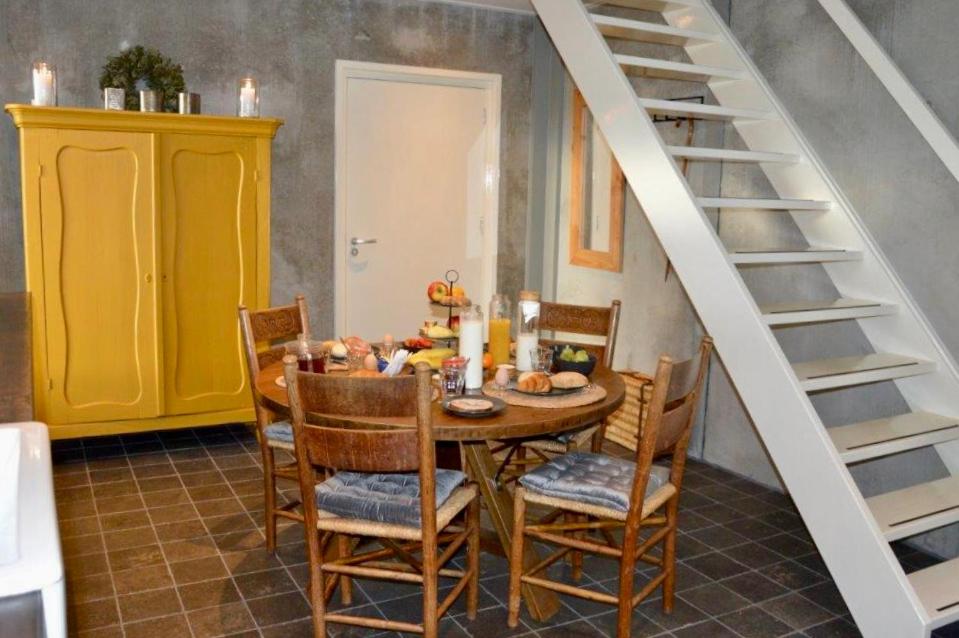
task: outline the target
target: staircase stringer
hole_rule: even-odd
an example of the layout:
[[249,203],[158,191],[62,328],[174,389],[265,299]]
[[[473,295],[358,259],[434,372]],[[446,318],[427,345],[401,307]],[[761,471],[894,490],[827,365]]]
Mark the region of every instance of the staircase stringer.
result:
[[[834,202],[841,215],[828,223],[801,213],[791,215],[808,240],[819,245],[839,244],[846,248],[861,250],[863,261],[856,264],[824,264],[825,269],[843,296],[873,298],[898,306],[899,312],[883,319],[857,322],[877,351],[896,352],[937,362],[937,372],[920,377],[896,380],[897,387],[912,410],[930,410],[942,414],[959,415],[959,366],[881,249],[855,208],[835,181],[830,172],[723,19],[707,0],[698,7],[664,13],[667,23],[722,34],[723,44],[685,48],[692,61],[702,64],[717,64],[745,70],[750,77],[747,81],[709,83],[710,88],[719,103],[725,106],[757,108],[754,102],[743,103],[744,84],[751,81],[778,119],[767,122],[733,122],[736,130],[750,148],[772,148],[797,153],[813,174],[805,174],[795,168],[761,164],[764,173],[780,195]],[[959,475],[959,440],[934,446],[951,475]],[[812,180],[820,182],[814,190],[808,185]],[[718,62],[714,54],[725,48]]]
[[556,47],[584,97],[704,325],[716,342],[717,350],[834,576],[859,626],[867,636],[926,637],[927,615],[912,591],[893,552],[879,530],[844,463],[840,459],[822,423],[726,251],[659,136],[651,120],[580,1],[532,0]]

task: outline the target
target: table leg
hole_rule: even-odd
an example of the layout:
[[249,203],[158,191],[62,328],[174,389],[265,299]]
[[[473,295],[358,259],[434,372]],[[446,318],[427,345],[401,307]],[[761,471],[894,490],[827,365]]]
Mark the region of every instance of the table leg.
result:
[[[465,442],[463,446],[470,477],[478,483],[481,494],[502,546],[508,557],[512,535],[513,499],[507,489],[497,489],[495,478],[497,465],[485,441],[479,442]],[[560,608],[559,598],[554,592],[540,587],[524,584],[521,591],[531,618],[539,622],[544,622],[554,615]],[[527,542],[523,556],[525,569],[531,567],[540,561],[540,557],[532,542]]]

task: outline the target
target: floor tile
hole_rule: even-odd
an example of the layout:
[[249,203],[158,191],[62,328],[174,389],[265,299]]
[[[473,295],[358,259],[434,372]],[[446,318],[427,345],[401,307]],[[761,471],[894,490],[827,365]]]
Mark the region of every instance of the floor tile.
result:
[[790,628],[770,614],[757,607],[750,607],[717,617],[718,621],[731,629],[744,638],[768,638],[782,635],[789,632]]
[[151,618],[160,617],[182,612],[178,595],[174,588],[153,590],[118,597],[121,618],[124,623],[134,622]]

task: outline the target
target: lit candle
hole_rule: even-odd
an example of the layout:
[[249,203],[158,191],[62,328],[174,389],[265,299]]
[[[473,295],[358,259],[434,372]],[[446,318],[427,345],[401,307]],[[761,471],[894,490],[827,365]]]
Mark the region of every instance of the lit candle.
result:
[[33,72],[33,87],[34,95],[32,104],[39,106],[56,106],[56,88],[55,67],[43,62],[39,62],[34,65]]
[[241,117],[258,117],[259,113],[258,104],[257,89],[255,80],[251,78],[245,78],[240,81],[238,115]]

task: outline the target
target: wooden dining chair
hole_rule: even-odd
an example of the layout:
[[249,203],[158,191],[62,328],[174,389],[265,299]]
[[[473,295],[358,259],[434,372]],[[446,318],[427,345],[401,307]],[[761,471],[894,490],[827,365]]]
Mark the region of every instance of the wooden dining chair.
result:
[[304,297],[298,294],[293,305],[251,311],[241,304],[238,312],[255,412],[257,434],[263,465],[266,539],[268,551],[275,552],[277,519],[281,517],[301,522],[304,518],[297,510],[300,504],[298,499],[278,506],[277,479],[298,481],[295,462],[277,466],[274,451],[278,449],[292,452],[294,448],[292,426],[287,421],[275,421],[275,415],[261,404],[255,388],[255,380],[261,369],[281,360],[285,354],[285,349],[281,341],[295,340],[298,334],[310,332],[308,309]]
[[[582,452],[571,453],[550,461],[521,477],[514,495],[514,526],[510,556],[508,623],[511,628],[518,624],[521,583],[527,583],[593,601],[618,606],[617,638],[629,638],[633,609],[661,585],[664,611],[670,614],[674,605],[677,516],[688,445],[706,373],[713,340],[703,337],[697,358],[677,364],[665,355],[659,359],[647,420],[643,427],[635,461]],[[550,566],[570,553],[573,558],[573,579],[580,579],[583,551],[619,560],[619,592],[615,595],[557,582],[540,574]],[[525,524],[527,503],[556,508],[573,515],[562,523]],[[522,559],[526,539],[560,546],[556,551],[524,573]],[[638,560],[657,566],[660,570],[634,594],[635,567]],[[673,451],[670,467],[653,465],[654,457],[667,450]],[[662,542],[662,555],[652,552]],[[614,530],[622,530],[621,541],[614,534]],[[643,539],[639,534],[647,529],[651,533]],[[592,537],[598,531],[604,538]]]
[[[621,302],[614,299],[609,307],[582,306],[545,302],[541,304],[539,326],[541,331],[560,333],[604,337],[602,344],[580,342],[564,338],[540,339],[542,345],[569,344],[595,355],[598,364],[612,369],[621,310]],[[591,441],[590,449],[595,452],[600,451],[604,435],[605,421],[555,436],[538,438],[520,442],[512,441],[501,442],[492,449],[494,455],[508,449],[497,476],[505,483],[515,481],[525,470],[548,461],[554,456],[585,448],[586,442]]]
[[[286,356],[284,370],[291,412],[302,502],[315,502],[315,506],[304,507],[310,574],[310,593],[316,638],[326,638],[326,623],[346,624],[375,630],[419,633],[431,638],[437,636],[438,622],[465,589],[467,616],[474,619],[478,603],[479,545],[479,514],[478,489],[461,471],[436,469],[432,424],[431,369],[423,361],[415,366],[416,428],[362,429],[346,427],[336,416],[311,414],[311,423],[305,422],[305,414],[323,410],[323,402],[314,398],[324,393],[324,375],[298,372],[295,357]],[[423,619],[420,624],[328,612],[325,605],[339,584],[344,604],[351,603],[351,578],[365,578],[422,584],[423,588]],[[375,538],[381,547],[358,554],[352,552],[355,537]],[[466,544],[466,569],[456,569],[444,566]],[[450,592],[439,601],[439,578],[454,580]],[[337,558],[325,559],[327,546],[334,537],[338,539]],[[333,474],[317,485],[317,466]],[[363,414],[363,399],[359,397],[352,414]],[[465,526],[452,523],[466,509]],[[376,394],[366,401],[372,405],[383,400]],[[358,379],[367,383],[385,383],[380,379]]]

